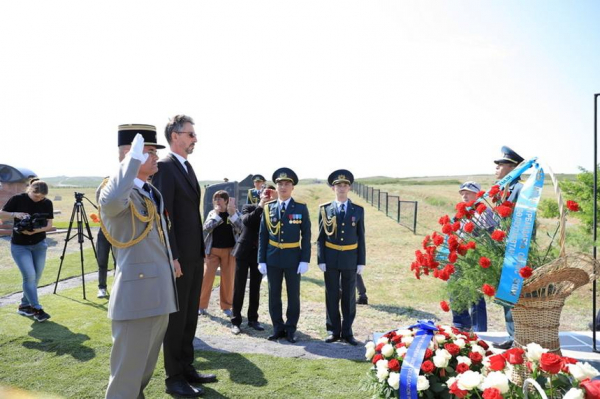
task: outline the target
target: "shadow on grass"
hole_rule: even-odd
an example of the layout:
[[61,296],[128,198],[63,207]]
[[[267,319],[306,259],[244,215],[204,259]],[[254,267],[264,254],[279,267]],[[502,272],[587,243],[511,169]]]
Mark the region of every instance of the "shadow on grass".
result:
[[381,305],[375,304],[369,306],[376,310],[392,314],[401,316],[405,316],[411,319],[418,320],[429,320],[438,321],[440,320],[438,316],[432,313],[421,311],[410,307],[390,305]]
[[83,305],[93,307],[91,308],[99,309],[105,311],[107,311],[108,297],[107,300],[106,298],[104,303],[97,303],[93,302],[88,299],[78,299],[66,296],[59,293],[55,294],[55,295],[67,300]]
[[321,277],[321,279],[318,279],[310,277],[302,276],[302,282],[309,282],[317,285],[321,287],[325,287],[324,281]]
[[91,338],[85,334],[74,333],[65,326],[49,321],[42,323],[34,321],[28,335],[38,341],[27,341],[23,343],[24,348],[54,353],[58,356],[69,355],[78,360],[83,362],[91,360],[95,357],[95,350],[82,344]]

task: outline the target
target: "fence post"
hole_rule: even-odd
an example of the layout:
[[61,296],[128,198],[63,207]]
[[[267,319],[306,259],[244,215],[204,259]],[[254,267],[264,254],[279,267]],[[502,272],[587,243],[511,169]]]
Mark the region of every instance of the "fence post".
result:
[[401,202],[399,198],[398,199],[397,216],[397,222],[400,223],[401,207]]
[[417,217],[418,207],[418,203],[416,200],[415,202],[414,218],[413,227],[414,225],[413,230],[414,234],[416,234],[416,229]]
[[386,195],[385,211],[386,216],[388,216],[388,210],[389,198],[389,194],[387,197]]

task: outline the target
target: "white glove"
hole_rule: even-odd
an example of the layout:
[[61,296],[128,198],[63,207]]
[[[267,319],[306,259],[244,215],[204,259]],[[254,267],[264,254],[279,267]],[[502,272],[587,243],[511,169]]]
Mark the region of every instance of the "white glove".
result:
[[364,265],[358,265],[357,268],[357,274],[360,274],[358,275],[362,274],[363,271],[365,267]]
[[140,161],[144,164],[148,158],[148,154],[143,154],[144,144],[144,139],[142,135],[138,133],[133,139],[129,153],[132,158]]
[[324,263],[320,264],[318,264],[319,269],[323,272],[326,272],[326,264]]
[[259,263],[258,268],[259,272],[264,275],[267,273],[267,264],[265,263]]
[[300,262],[299,265],[297,272],[299,274],[303,274],[307,272],[309,267],[308,263],[306,262]]

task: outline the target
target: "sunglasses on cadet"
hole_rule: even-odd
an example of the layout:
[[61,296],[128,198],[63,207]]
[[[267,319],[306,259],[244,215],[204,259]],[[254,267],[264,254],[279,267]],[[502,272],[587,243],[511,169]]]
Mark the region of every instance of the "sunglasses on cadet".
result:
[[177,131],[174,133],[181,134],[189,134],[187,135],[191,138],[193,138],[197,137],[196,133],[194,132],[181,132]]

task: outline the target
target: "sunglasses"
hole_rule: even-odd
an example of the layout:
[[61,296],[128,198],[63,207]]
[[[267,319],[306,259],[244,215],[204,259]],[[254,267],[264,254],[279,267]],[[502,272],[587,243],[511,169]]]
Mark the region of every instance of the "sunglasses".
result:
[[181,134],[186,134],[191,138],[196,138],[197,136],[195,132],[181,132],[177,131],[174,133]]

